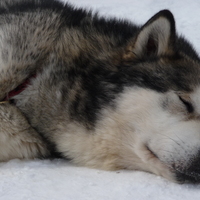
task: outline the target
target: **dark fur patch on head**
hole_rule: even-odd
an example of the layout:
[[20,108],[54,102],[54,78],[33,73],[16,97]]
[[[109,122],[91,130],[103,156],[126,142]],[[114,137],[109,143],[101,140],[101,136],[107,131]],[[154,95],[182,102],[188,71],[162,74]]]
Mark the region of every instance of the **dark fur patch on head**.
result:
[[200,61],[200,59],[197,53],[194,48],[190,43],[190,42],[185,39],[184,37],[180,36],[181,37],[177,37],[176,44],[177,51],[181,51],[182,52],[186,55],[190,57],[192,59],[197,60],[195,61]]

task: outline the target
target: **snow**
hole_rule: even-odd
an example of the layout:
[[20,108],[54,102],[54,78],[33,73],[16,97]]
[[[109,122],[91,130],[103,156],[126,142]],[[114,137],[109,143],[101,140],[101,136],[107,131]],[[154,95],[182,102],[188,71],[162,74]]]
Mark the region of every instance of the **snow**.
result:
[[112,172],[90,169],[74,166],[63,160],[56,160],[52,161],[48,160],[40,161],[41,160],[29,161],[25,161],[13,160],[6,163],[0,163],[0,199],[3,200],[79,200],[145,200],[149,199],[152,200],[192,200],[190,199],[196,200],[200,198],[200,186],[196,185],[179,185],[168,181],[160,177],[148,173],[132,171],[122,171]]
[[[200,200],[200,185],[195,185],[189,184],[179,185],[168,181],[160,177],[148,173],[135,171],[123,171],[111,172],[91,169],[75,166],[63,160],[58,159],[54,160],[39,160],[27,161],[13,160],[6,163],[0,163],[0,199],[3,200],[88,200],[174,200]],[[99,11],[100,15],[115,16],[129,19],[135,21],[139,24],[145,23],[153,14],[162,9],[170,9],[175,16],[178,32],[185,35],[195,46],[196,50],[200,53],[200,1],[182,0],[168,0],[166,1],[156,0],[71,0],[71,3],[78,6],[89,7]]]

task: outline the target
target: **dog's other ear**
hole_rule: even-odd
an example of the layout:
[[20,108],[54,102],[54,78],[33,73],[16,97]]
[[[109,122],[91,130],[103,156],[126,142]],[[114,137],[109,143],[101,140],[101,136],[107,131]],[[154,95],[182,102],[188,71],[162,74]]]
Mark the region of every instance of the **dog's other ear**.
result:
[[129,59],[134,58],[134,57],[139,59],[151,56],[157,56],[169,54],[169,55],[173,53],[175,41],[175,23],[174,18],[171,12],[167,10],[162,10],[152,17],[140,30],[138,34],[129,44],[126,53],[125,58]]

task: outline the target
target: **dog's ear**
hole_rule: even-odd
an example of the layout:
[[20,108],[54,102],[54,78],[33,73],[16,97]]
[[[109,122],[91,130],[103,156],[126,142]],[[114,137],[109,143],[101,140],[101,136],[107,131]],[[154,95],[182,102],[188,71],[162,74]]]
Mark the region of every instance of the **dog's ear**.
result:
[[155,15],[143,26],[142,27],[137,35],[129,44],[126,53],[125,57],[128,59],[130,56],[130,59],[134,57],[141,59],[142,58],[152,56],[159,56],[161,55],[172,54],[174,49],[175,39],[175,23],[174,18],[171,12],[167,10],[162,10]]

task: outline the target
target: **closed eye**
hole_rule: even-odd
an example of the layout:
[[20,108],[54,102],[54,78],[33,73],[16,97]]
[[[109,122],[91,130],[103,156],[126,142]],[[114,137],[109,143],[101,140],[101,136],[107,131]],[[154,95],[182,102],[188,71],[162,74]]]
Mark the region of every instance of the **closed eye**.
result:
[[194,108],[192,104],[184,99],[180,96],[179,97],[180,101],[183,103],[186,108],[188,112],[189,113],[190,113],[194,112]]

